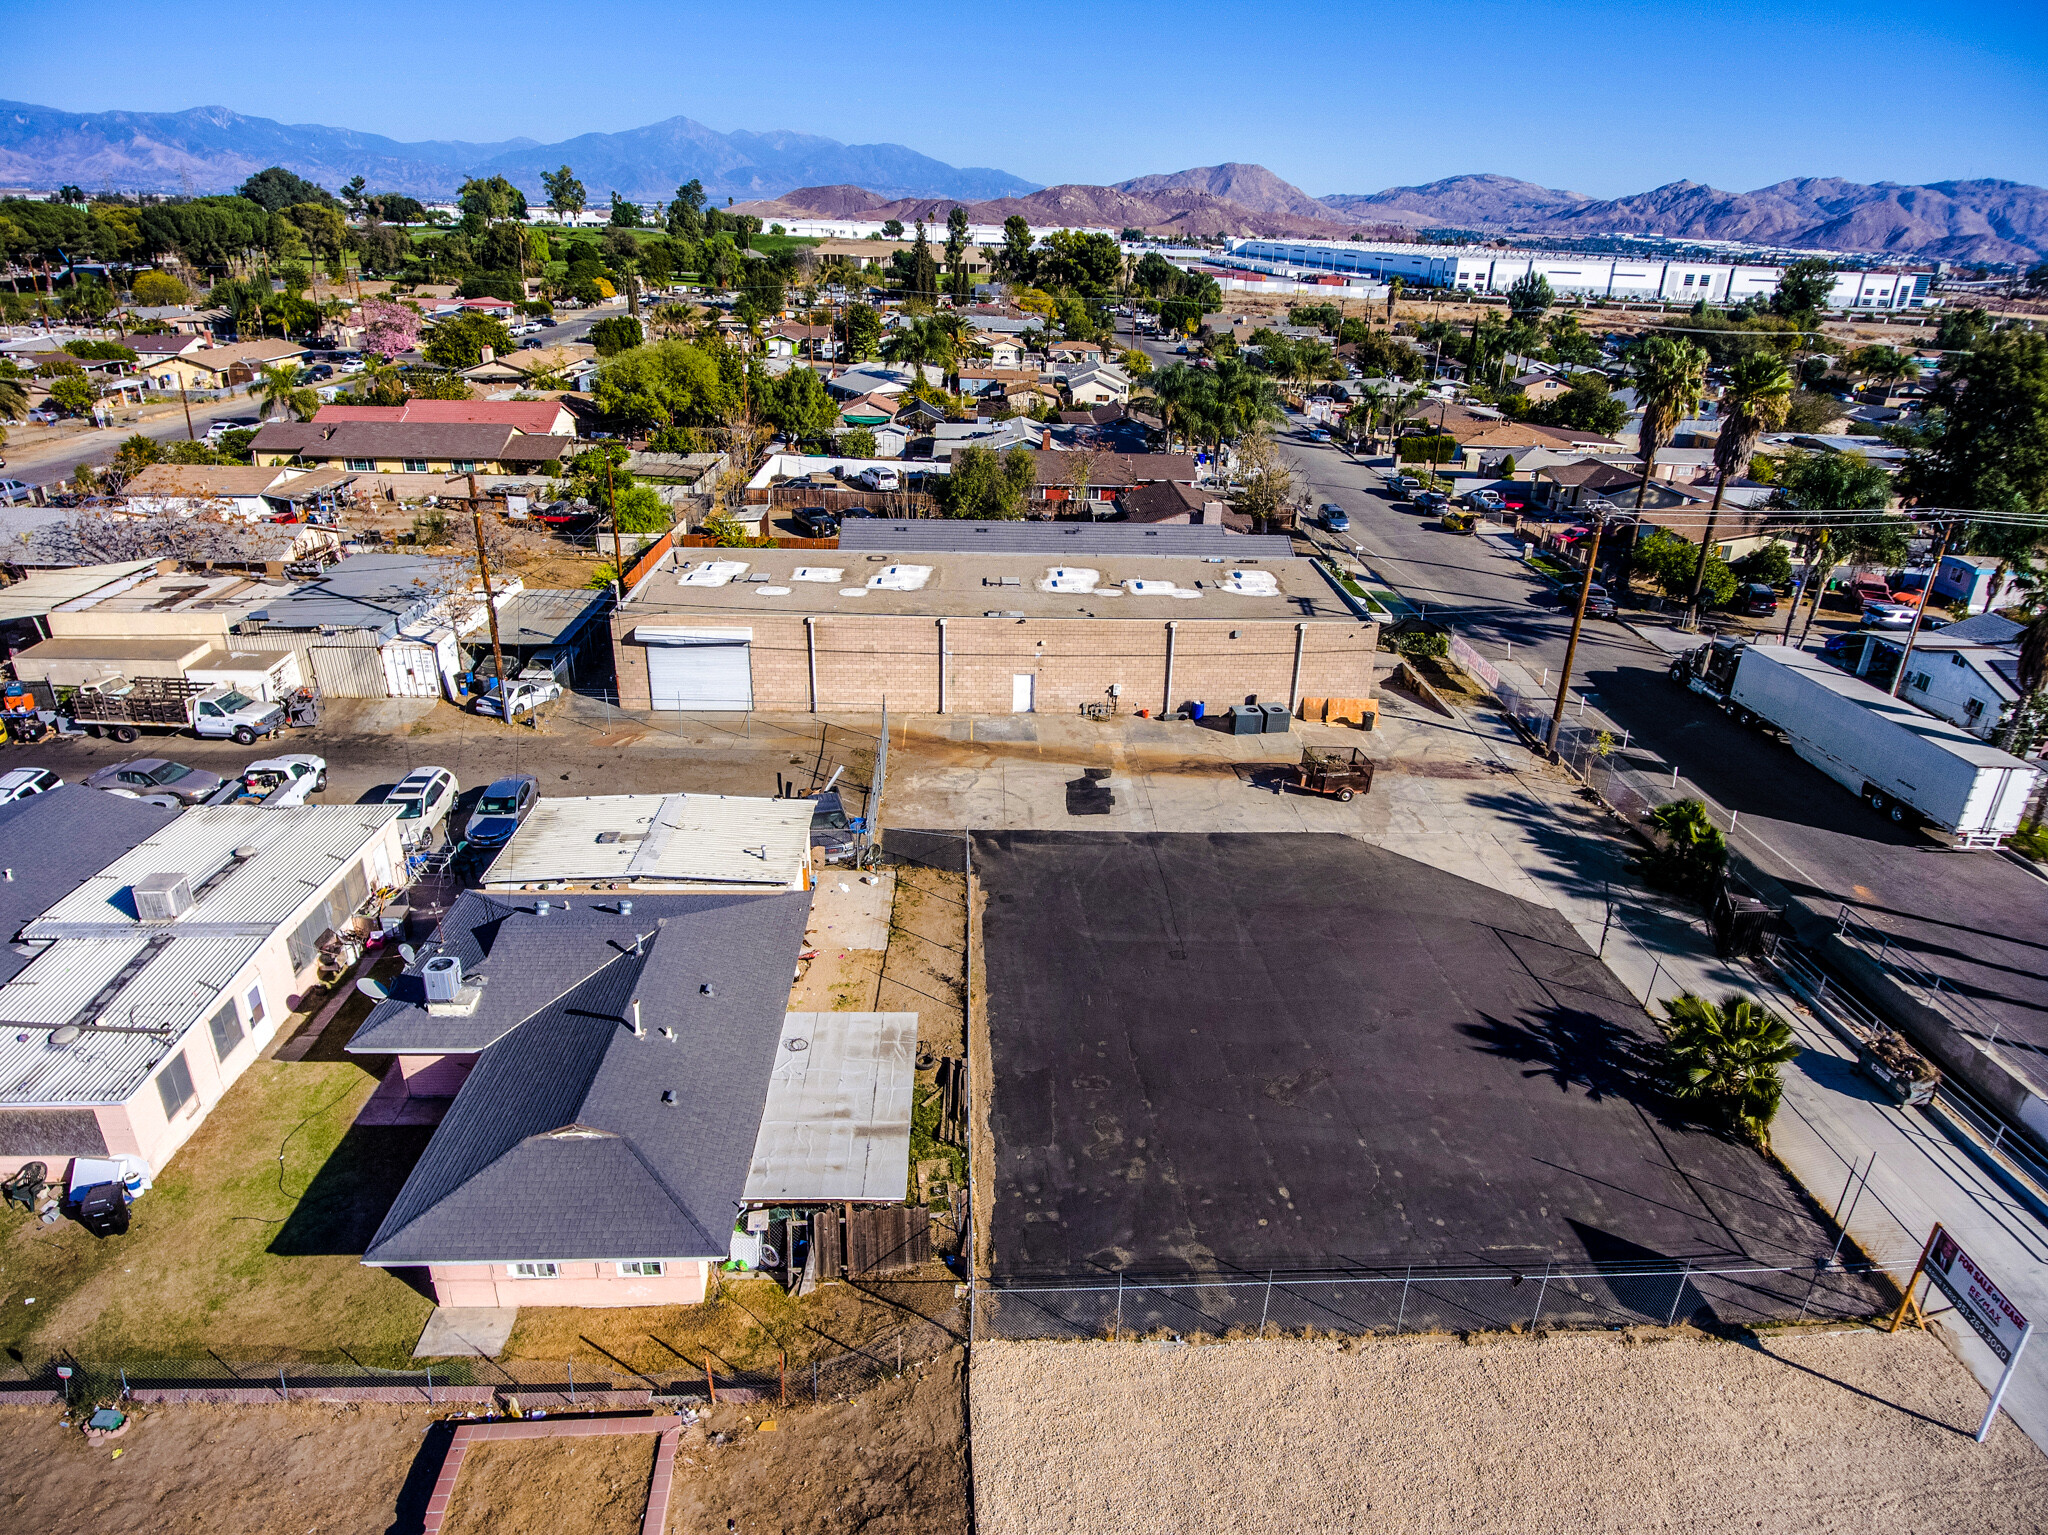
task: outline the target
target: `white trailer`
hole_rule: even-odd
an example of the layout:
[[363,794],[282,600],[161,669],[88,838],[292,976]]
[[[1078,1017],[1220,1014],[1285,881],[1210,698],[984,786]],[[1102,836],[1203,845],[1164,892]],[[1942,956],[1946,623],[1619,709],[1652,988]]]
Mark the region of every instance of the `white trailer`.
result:
[[1816,654],[1778,645],[1737,644],[1723,640],[1681,657],[1672,665],[1672,678],[1725,705],[1741,722],[1766,724],[1782,732],[1797,754],[1897,822],[1914,815],[1951,834],[1961,847],[1994,847],[2017,830],[2039,770],[1958,728],[1829,665]]

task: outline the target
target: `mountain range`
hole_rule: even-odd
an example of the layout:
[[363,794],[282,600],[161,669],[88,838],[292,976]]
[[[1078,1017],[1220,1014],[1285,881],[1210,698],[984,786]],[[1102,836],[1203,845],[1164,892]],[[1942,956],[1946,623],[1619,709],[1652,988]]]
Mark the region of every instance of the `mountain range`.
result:
[[91,190],[213,193],[231,190],[256,171],[277,164],[333,189],[362,174],[374,189],[428,198],[449,196],[468,177],[502,175],[538,198],[541,173],[569,163],[600,206],[614,189],[632,200],[666,199],[694,175],[713,199],[770,197],[807,182],[856,181],[890,195],[988,199],[1033,191],[1039,185],[998,170],[955,167],[895,144],[846,145],[828,138],[789,132],[718,132],[683,116],[620,133],[591,133],[551,145],[524,137],[489,144],[452,141],[403,142],[372,133],[315,125],[289,125],[212,106],[174,113],[75,113],[24,103],[0,100],[0,183],[43,188],[69,182]]
[[956,204],[982,224],[1021,214],[1034,224],[1133,227],[1164,234],[1387,238],[1428,228],[1572,237],[1627,233],[1889,254],[1907,258],[2030,263],[2048,258],[2048,189],[2002,180],[1943,181],[1919,186],[1805,177],[1738,194],[1685,180],[1611,200],[1491,174],[1471,174],[1371,193],[1312,196],[1259,165],[1230,163],[1100,185],[1041,186],[998,169],[955,167],[897,144],[848,145],[828,138],[785,131],[721,133],[684,116],[618,133],[591,133],[548,145],[526,137],[495,142],[403,141],[351,129],[281,123],[212,106],[176,113],[81,113],[0,100],[0,183],[45,188],[66,182],[91,189],[222,192],[273,163],[334,188],[361,174],[373,189],[427,198],[449,195],[469,176],[503,175],[537,199],[541,172],[570,164],[598,206],[614,191],[637,201],[664,199],[693,176],[713,199],[730,199],[767,218],[857,217],[940,223]]

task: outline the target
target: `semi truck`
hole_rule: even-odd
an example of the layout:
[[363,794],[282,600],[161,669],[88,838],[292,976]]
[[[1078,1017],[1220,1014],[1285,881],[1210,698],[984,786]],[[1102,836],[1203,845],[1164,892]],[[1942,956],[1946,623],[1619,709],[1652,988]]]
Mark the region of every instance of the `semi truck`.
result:
[[133,742],[143,729],[176,731],[187,727],[200,737],[231,738],[244,746],[278,731],[286,717],[281,705],[252,699],[229,685],[209,685],[182,678],[143,677],[132,679],[115,677],[79,687],[64,707],[74,721],[93,736],[104,734],[122,742]]
[[1676,657],[1668,668],[1672,680],[1724,707],[1739,723],[1778,730],[1798,755],[1859,796],[1874,811],[1900,823],[1915,818],[1952,835],[1960,848],[1993,848],[2017,830],[2037,776],[2037,768],[1830,665],[1818,655],[1782,645],[1753,644],[1723,638]]

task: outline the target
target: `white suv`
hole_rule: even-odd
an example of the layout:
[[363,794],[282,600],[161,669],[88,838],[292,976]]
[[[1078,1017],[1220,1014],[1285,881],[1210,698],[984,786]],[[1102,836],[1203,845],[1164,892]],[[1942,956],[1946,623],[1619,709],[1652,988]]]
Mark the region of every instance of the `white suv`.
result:
[[459,792],[459,786],[454,774],[445,768],[423,767],[413,770],[386,795],[385,803],[400,806],[399,826],[402,838],[410,846],[430,845],[435,839],[435,832],[445,825]]

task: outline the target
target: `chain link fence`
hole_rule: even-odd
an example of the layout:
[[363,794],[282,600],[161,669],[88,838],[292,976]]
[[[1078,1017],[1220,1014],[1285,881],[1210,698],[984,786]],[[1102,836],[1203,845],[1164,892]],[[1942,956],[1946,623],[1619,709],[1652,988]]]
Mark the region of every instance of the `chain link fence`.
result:
[[999,1280],[977,1284],[974,1300],[976,1338],[1034,1339],[1201,1334],[1228,1338],[1265,1335],[1445,1332],[1692,1325],[1710,1329],[1810,1320],[1866,1320],[1891,1311],[1900,1295],[1895,1275],[1910,1271],[1912,1257],[1880,1264],[1821,1254],[1802,1266],[1776,1266],[1731,1260],[1677,1263],[1546,1265],[1517,1269],[1442,1269],[1418,1267],[1352,1272],[1297,1272],[1215,1279],[1114,1277],[1069,1281]]

